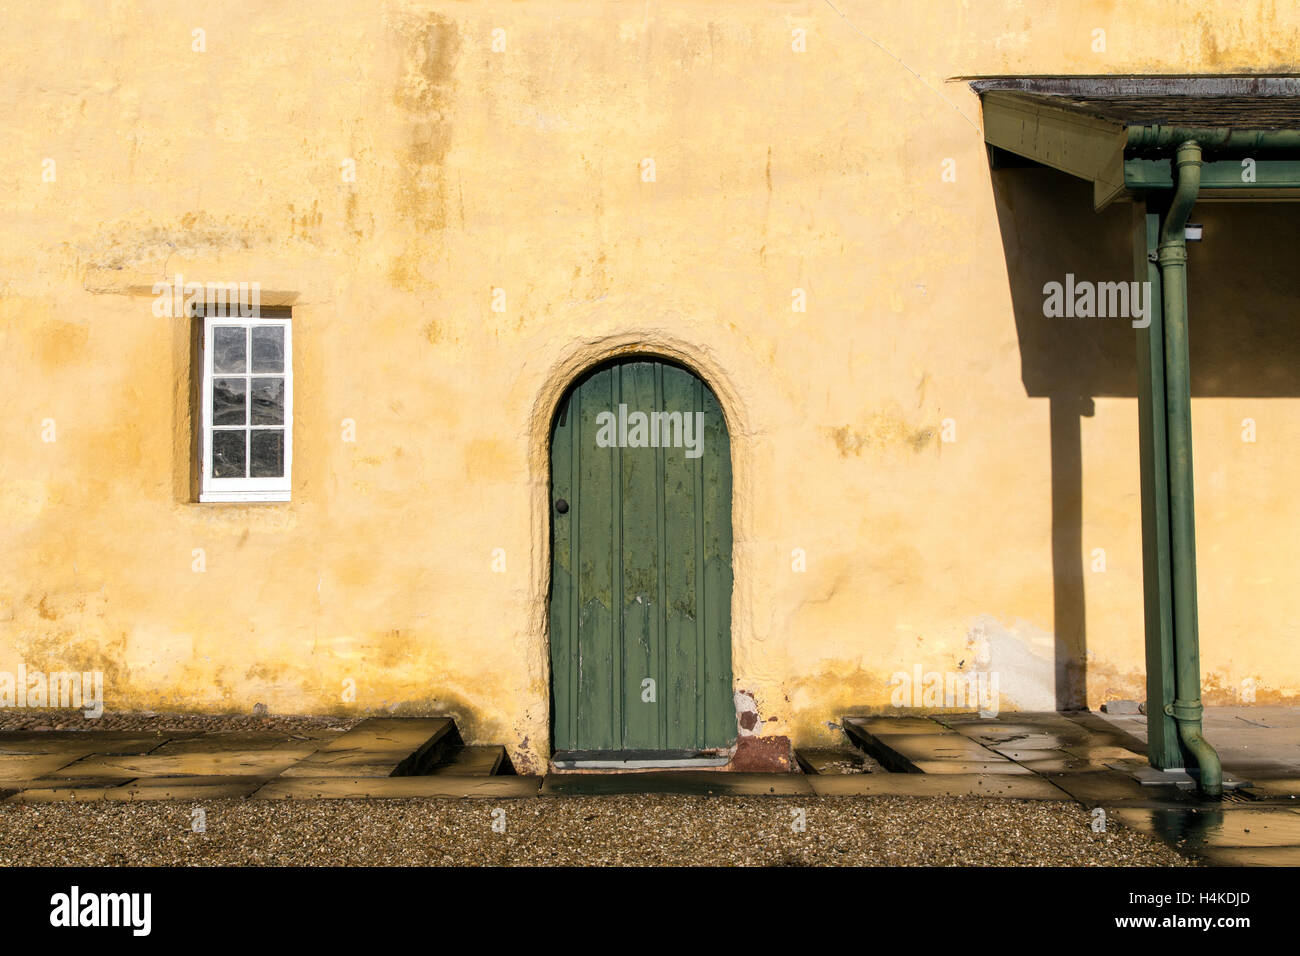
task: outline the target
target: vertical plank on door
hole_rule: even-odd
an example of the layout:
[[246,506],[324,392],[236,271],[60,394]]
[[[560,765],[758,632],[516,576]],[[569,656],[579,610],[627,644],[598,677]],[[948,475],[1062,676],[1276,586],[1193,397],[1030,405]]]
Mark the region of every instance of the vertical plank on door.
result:
[[[644,429],[634,430],[638,422],[629,421],[629,447],[621,449],[621,540],[623,544],[621,605],[623,632],[623,676],[624,750],[662,750],[658,719],[662,678],[658,668],[658,571],[661,542],[658,535],[656,465],[657,449],[649,446],[649,423]],[[629,418],[638,412],[647,417],[655,410],[655,366],[645,361],[622,365],[620,404],[626,404]],[[643,690],[643,681],[654,681],[653,695]]]
[[615,478],[613,450],[596,447],[598,413],[611,407],[615,394],[615,369],[603,369],[583,387],[575,439],[581,446],[580,463],[569,519],[580,540],[577,593],[579,604],[577,640],[578,664],[578,706],[576,724],[580,749],[616,749],[620,747],[618,698],[615,693],[619,661],[614,583],[618,572],[617,510],[613,490]]
[[575,738],[572,716],[576,711],[576,677],[575,673],[577,626],[574,567],[577,537],[571,534],[572,521],[555,513],[555,501],[573,499],[573,477],[576,472],[575,461],[578,445],[573,439],[576,423],[575,409],[580,401],[580,391],[574,390],[568,397],[554,429],[551,444],[551,492],[548,506],[552,515],[552,550],[551,601],[549,611],[552,672],[552,697],[554,745],[556,749],[572,749]]
[[732,478],[729,436],[721,407],[712,391],[699,382],[700,403],[704,413],[703,455],[696,462],[704,477],[699,509],[702,516],[704,550],[699,563],[703,569],[704,593],[707,598],[702,611],[704,642],[704,679],[697,689],[705,708],[704,736],[708,746],[718,746],[717,741],[734,740],[736,732],[736,718],[732,692],[731,652],[732,538],[731,506],[732,496]]
[[[677,443],[663,450],[664,478],[663,488],[666,501],[664,540],[670,552],[664,571],[666,614],[665,640],[666,662],[664,673],[665,703],[668,721],[667,739],[682,747],[704,747],[702,724],[697,730],[697,719],[703,715],[697,691],[698,600],[696,569],[700,553],[697,544],[697,527],[699,520],[699,502],[696,496],[696,458],[690,458],[682,444]],[[683,440],[687,417],[695,412],[695,377],[675,366],[663,366],[663,407],[666,412],[680,414]]]

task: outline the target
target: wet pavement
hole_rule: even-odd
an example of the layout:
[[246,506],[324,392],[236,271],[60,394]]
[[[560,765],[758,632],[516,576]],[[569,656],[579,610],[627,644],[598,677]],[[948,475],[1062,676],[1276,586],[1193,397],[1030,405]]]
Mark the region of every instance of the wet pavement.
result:
[[[1203,718],[1203,727],[1207,738],[1220,753],[1224,769],[1244,779],[1257,780],[1283,777],[1300,778],[1300,706],[1292,707],[1269,705],[1206,708]],[[1144,748],[1147,735],[1146,718],[1142,716],[1093,715],[1099,724],[1133,737]]]
[[[1204,801],[1195,790],[1194,778],[1185,772],[1152,770],[1145,756],[1146,721],[1141,715],[1119,717],[1090,713],[1022,713],[994,719],[967,714],[901,718],[845,718],[845,733],[883,765],[896,771],[883,779],[923,777],[964,781],[950,792],[966,793],[993,780],[1008,780],[1009,766],[1032,774],[1035,786],[1049,788],[1089,809],[1101,808],[1105,820],[1145,832],[1197,861],[1213,865],[1300,865],[1300,709],[1279,707],[1210,709],[1205,717],[1206,734],[1222,755],[1228,789],[1222,801]],[[978,767],[981,759],[995,761],[976,776],[963,775],[967,767]]]
[[1204,808],[1120,808],[1108,811],[1110,816],[1131,828],[1159,838],[1183,854],[1208,864],[1235,866],[1300,866],[1300,810],[1281,808]]

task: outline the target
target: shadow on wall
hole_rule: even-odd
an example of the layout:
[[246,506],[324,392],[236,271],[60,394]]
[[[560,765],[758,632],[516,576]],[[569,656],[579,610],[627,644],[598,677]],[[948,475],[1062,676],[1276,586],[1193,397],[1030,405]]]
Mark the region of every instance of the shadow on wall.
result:
[[[1044,316],[1045,283],[1066,281],[1067,274],[1093,282],[1133,281],[1132,205],[1120,202],[1099,213],[1092,209],[1092,184],[1042,167],[993,170],[992,183],[1009,280],[1027,396],[1050,401],[1056,707],[1060,711],[1087,708],[1087,635],[1084,593],[1081,418],[1094,414],[1094,397],[1137,398],[1136,332],[1128,318],[1051,318]],[[1191,217],[1205,226],[1205,242],[1189,244],[1189,325],[1192,397],[1300,397],[1300,343],[1293,311],[1300,298],[1300,273],[1295,264],[1295,207],[1285,203],[1249,204],[1201,203]],[[1113,449],[1137,462],[1137,446]],[[1140,521],[1135,487],[1133,521]]]

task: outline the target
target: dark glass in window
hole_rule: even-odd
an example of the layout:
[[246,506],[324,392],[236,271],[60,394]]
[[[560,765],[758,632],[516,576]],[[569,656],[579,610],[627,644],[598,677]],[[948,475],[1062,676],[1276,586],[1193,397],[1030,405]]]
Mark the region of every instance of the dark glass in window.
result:
[[214,431],[212,435],[212,478],[246,478],[246,430]]
[[212,397],[212,425],[246,425],[245,413],[246,395],[246,379],[214,379]]
[[284,432],[280,428],[270,430],[253,430],[251,441],[251,463],[250,476],[255,478],[282,477],[284,473]]
[[246,327],[236,327],[218,326],[213,329],[214,337],[214,373],[243,373],[246,369]]
[[251,372],[284,372],[284,328],[280,326],[254,326],[251,331],[252,345],[252,359]]
[[284,378],[253,378],[251,389],[251,425],[284,425]]

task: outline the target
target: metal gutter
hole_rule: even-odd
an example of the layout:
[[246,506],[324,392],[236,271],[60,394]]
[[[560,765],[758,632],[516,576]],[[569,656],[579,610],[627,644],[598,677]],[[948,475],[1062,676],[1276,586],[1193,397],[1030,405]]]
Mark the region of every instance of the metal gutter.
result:
[[1127,128],[1127,148],[1132,149],[1157,149],[1194,141],[1203,149],[1251,152],[1275,150],[1300,150],[1300,130],[1254,130],[1223,127],[1209,128],[1175,127],[1156,125],[1134,125]]

